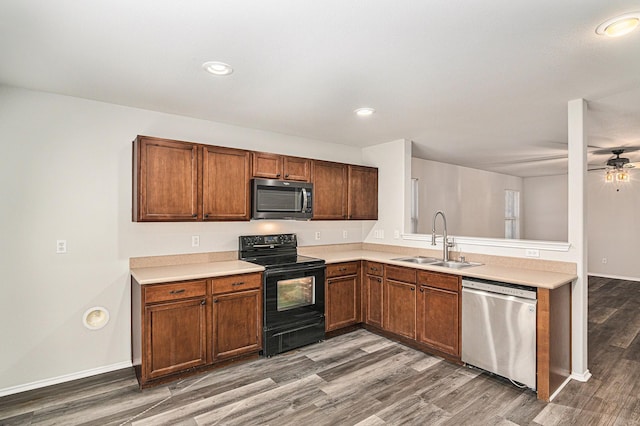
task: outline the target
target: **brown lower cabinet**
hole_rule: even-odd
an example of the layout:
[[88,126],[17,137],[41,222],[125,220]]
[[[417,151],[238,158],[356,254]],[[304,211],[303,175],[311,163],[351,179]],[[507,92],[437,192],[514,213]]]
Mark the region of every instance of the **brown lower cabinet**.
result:
[[364,322],[368,325],[374,326],[379,328],[383,328],[383,311],[384,297],[383,274],[384,268],[381,264],[367,261],[365,264],[365,270],[363,290],[364,308]]
[[168,283],[140,285],[132,277],[132,360],[140,386],[144,387],[212,366],[218,362],[255,354],[262,350],[262,280],[260,272],[224,277]]
[[384,318],[383,325],[384,329],[392,333],[411,339],[416,339],[416,270],[408,268],[387,265],[385,268],[384,291]]
[[457,276],[421,271],[418,274],[418,320],[417,341],[439,351],[460,358],[460,278]]
[[325,304],[326,330],[327,332],[353,325],[361,322],[361,290],[360,261],[327,265],[326,272]]

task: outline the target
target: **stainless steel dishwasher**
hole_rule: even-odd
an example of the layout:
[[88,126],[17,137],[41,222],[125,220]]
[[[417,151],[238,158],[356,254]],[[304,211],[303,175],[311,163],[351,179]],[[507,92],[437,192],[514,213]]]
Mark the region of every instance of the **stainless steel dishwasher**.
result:
[[536,317],[537,293],[536,288],[484,280],[465,278],[462,282],[462,361],[468,364],[505,377],[535,390],[536,386]]

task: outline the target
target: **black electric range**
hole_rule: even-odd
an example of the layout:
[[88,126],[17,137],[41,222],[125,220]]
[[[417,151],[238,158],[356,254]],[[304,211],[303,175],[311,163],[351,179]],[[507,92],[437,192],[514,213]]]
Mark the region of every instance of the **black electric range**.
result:
[[325,260],[297,254],[297,234],[272,234],[265,235],[239,236],[239,259],[266,267],[263,276],[263,355],[269,356],[325,339],[325,318],[324,314],[325,298],[324,290],[325,272]]

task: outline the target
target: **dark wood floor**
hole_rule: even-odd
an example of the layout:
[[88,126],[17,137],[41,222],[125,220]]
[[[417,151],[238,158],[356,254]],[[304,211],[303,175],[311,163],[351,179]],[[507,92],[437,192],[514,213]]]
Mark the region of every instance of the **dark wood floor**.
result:
[[225,368],[160,387],[139,391],[132,371],[128,369],[11,396],[0,398],[0,425],[157,425],[161,424],[174,425],[397,425],[401,424],[496,425],[640,425],[640,283],[591,277],[589,295],[589,367],[594,377],[586,383],[573,381],[549,404],[538,401],[533,391],[518,389],[504,380],[464,367],[459,367],[362,330],[268,359],[261,359]]

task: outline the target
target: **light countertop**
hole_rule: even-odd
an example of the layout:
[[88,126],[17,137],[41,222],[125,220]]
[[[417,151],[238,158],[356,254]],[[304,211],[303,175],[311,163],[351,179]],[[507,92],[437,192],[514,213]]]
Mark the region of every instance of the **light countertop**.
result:
[[176,265],[138,268],[132,268],[130,271],[133,278],[141,285],[206,278],[264,271],[264,267],[243,261],[235,260],[231,261],[225,261]]
[[[554,289],[576,280],[576,275],[564,273],[509,267],[496,264],[475,266],[458,270],[444,267],[417,264],[395,260],[395,258],[408,257],[401,254],[381,251],[363,250],[346,250],[344,251],[327,251],[320,253],[308,253],[308,255],[323,258],[327,264],[363,260],[379,262],[418,269],[476,278],[485,279],[550,289]],[[225,261],[139,268],[131,268],[131,275],[141,285],[206,278],[229,275],[264,271],[264,267],[239,260]]]

